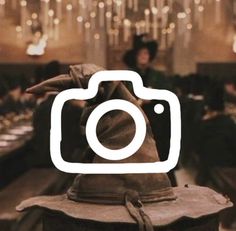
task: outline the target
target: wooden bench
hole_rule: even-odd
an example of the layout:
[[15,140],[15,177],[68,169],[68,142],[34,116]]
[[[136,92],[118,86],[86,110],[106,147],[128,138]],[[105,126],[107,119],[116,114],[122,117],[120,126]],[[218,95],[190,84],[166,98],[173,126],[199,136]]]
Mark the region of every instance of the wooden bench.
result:
[[10,184],[1,191],[0,192],[0,231],[10,231],[21,230],[28,231],[36,222],[39,217],[40,212],[37,210],[35,214],[29,213],[18,213],[14,208],[22,201],[33,196],[55,194],[62,191],[63,188],[65,188],[71,177],[62,173],[55,169],[31,169],[20,177],[16,178],[14,182]]

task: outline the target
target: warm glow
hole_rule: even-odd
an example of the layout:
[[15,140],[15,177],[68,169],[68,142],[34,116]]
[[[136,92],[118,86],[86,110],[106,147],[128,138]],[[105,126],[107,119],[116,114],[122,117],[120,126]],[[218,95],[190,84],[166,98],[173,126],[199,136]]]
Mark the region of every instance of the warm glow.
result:
[[187,17],[185,16],[187,16],[185,12],[181,12],[177,14],[177,18],[179,19],[183,19]]
[[16,32],[19,32],[17,33],[22,32],[22,27],[20,26],[16,26]]
[[40,56],[44,54],[45,54],[45,50],[47,43],[47,38],[45,37],[41,37],[43,38],[39,39],[38,43],[36,44],[31,43],[28,47],[26,53],[31,56]]
[[234,36],[233,47],[233,52],[236,53],[236,35]]
[[22,6],[23,7],[27,6],[27,1],[23,0],[20,2],[21,7]]
[[61,21],[57,18],[55,18],[54,21],[54,25],[58,25],[60,22]]
[[31,15],[32,19],[36,20],[38,17],[37,13],[32,13],[32,17]]
[[77,22],[83,22],[83,17],[82,16],[78,16],[77,18]]
[[188,25],[187,23],[187,29],[190,30],[191,30],[193,26],[192,25],[190,22]]
[[146,15],[150,15],[150,10],[149,9],[145,9],[144,14]]
[[4,0],[0,0],[0,5],[5,5],[6,1]]
[[73,8],[72,4],[67,4],[66,9],[68,10],[66,11],[71,11]]
[[53,10],[49,10],[48,12],[48,16],[53,17],[54,15],[54,11]]
[[105,4],[103,2],[99,2],[98,7],[102,9],[103,7],[104,9]]

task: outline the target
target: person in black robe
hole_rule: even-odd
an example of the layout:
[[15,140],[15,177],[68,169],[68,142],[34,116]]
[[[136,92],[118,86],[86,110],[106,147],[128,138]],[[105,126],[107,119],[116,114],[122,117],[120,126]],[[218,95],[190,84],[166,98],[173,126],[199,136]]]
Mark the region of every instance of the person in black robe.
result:
[[214,84],[211,88],[206,99],[207,103],[207,111],[203,118],[199,127],[198,136],[198,142],[197,149],[199,154],[201,166],[202,166],[201,176],[198,177],[198,182],[203,185],[207,178],[207,174],[212,168],[217,167],[236,167],[236,125],[229,115],[224,113],[224,91],[222,85],[218,84]]

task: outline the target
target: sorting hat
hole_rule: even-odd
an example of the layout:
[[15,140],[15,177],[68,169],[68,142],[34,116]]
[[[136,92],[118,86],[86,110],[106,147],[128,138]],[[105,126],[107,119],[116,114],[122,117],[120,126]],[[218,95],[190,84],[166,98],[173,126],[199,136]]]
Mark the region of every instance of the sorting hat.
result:
[[[76,177],[66,196],[50,197],[36,197],[23,202],[16,208],[20,211],[36,206],[59,211],[76,218],[104,222],[119,222],[132,223],[137,222],[140,230],[144,230],[148,231],[153,230],[153,226],[166,225],[185,217],[196,218],[216,213],[232,205],[230,202],[222,196],[209,189],[199,187],[177,188],[172,188],[169,180],[166,174],[161,174],[138,174],[104,175],[100,174],[94,175],[81,174]],[[126,100],[136,105],[143,114],[146,122],[147,131],[145,139],[139,150],[132,156],[124,160],[116,161],[116,163],[142,163],[159,161],[159,157],[148,120],[139,106],[136,99],[130,93],[122,82],[105,82],[99,85],[99,90],[98,97],[102,95],[104,100],[114,99],[116,98]],[[119,149],[123,147],[131,141],[135,132],[135,126],[130,116],[126,113],[122,111],[113,111],[104,115],[98,124],[97,129],[97,136],[102,145],[110,149]],[[46,81],[29,89],[28,92],[39,94],[46,91],[61,91],[72,87],[87,88],[90,77],[95,73],[103,69],[94,65],[88,64],[71,66],[69,75],[62,75]],[[84,148],[86,155],[90,156],[93,163],[112,163],[113,161],[104,159],[94,153],[87,144]],[[86,107],[83,112],[80,125],[83,130],[90,114],[98,104],[93,104]],[[74,206],[71,211],[70,206]]]
[[134,35],[133,40],[133,45],[132,49],[127,51],[124,55],[123,57],[123,61],[127,66],[131,68],[135,68],[136,66],[136,58],[137,54],[141,49],[145,48],[149,51],[150,57],[150,62],[152,62],[156,56],[158,48],[158,43],[155,41],[147,41],[146,38],[147,35],[145,34],[141,34],[143,35]]

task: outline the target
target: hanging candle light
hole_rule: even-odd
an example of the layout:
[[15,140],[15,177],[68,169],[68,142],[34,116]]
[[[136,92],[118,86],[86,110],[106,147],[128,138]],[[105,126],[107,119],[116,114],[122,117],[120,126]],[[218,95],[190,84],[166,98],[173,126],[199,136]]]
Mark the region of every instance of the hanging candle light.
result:
[[106,21],[107,31],[110,31],[111,27],[112,19],[112,13],[110,12],[106,12]]
[[0,18],[3,18],[5,15],[5,7],[6,3],[5,0],[0,0]]
[[178,24],[178,35],[182,35],[185,31],[185,25],[186,13],[184,12],[180,12],[177,14]]
[[135,31],[136,35],[140,35],[141,33],[140,23],[138,22],[136,22],[135,25]]
[[150,10],[149,9],[145,9],[144,13],[145,17],[145,32],[148,33],[150,32]]
[[26,8],[27,6],[27,1],[23,0],[20,2],[21,12],[21,22],[22,34],[24,37],[26,28],[27,10]]
[[149,7],[151,10],[154,6],[155,8],[155,0],[149,0]]
[[153,38],[154,40],[158,39],[158,9],[155,7],[152,8],[153,22],[152,26],[153,32]]
[[171,31],[170,27],[169,26],[166,30],[166,44],[167,48],[170,48],[172,43],[170,38],[171,38],[172,29]]
[[185,11],[190,8],[190,4],[191,2],[190,1],[192,0],[183,0],[183,7]]
[[[191,8],[187,8],[185,11],[186,15],[186,20],[187,22],[191,22],[192,20],[192,14],[191,14],[192,12]],[[196,13],[196,12],[195,11],[195,13]],[[197,13],[198,13],[198,12],[197,11]],[[198,22],[198,19],[197,20]]]
[[122,1],[121,0],[117,0],[114,5],[115,9],[114,10],[115,14],[120,18],[122,17]]
[[160,50],[164,51],[166,48],[166,36],[167,32],[166,29],[162,29],[161,34],[161,41],[160,45],[161,43]]
[[84,21],[82,16],[78,16],[77,19],[78,30],[79,34],[82,34],[83,30],[83,21]]
[[42,18],[43,16],[42,20],[43,28],[44,33],[47,34],[48,19],[49,3],[50,0],[41,0]]
[[190,24],[189,22],[186,26],[186,30],[187,29],[185,33],[184,40],[184,48],[188,48],[191,40],[192,26],[191,22]]
[[56,0],[56,16],[60,21],[62,18],[62,0]]
[[124,22],[124,27],[123,25],[124,29],[123,34],[124,38],[123,36],[124,39],[124,42],[128,42],[131,34],[131,23],[129,19],[125,19]]
[[233,47],[233,52],[236,53],[236,35],[234,35],[233,40],[233,46],[232,49]]
[[219,24],[221,21],[221,0],[215,0],[215,20],[216,24]]
[[31,33],[32,24],[32,20],[28,20],[26,21],[25,36],[27,40],[31,38],[32,32]]
[[233,0],[233,14],[236,15],[236,0]]
[[54,29],[54,21],[53,23],[54,18],[53,20],[54,14],[54,12],[51,8],[48,12],[49,20],[49,27],[48,25],[49,31],[49,38],[52,38],[54,34],[53,27]]
[[104,15],[105,13],[105,6],[104,2],[99,2],[98,6],[99,8],[99,23],[100,27],[104,27],[105,23]]
[[202,30],[203,29],[204,21],[204,17],[203,13],[204,11],[204,7],[201,5],[199,5],[198,9],[199,15],[199,19],[198,26],[199,30]]
[[119,44],[119,30],[118,29],[114,29],[114,45],[117,47]]
[[198,8],[201,2],[200,0],[194,0],[194,22],[197,23],[198,23],[199,17],[199,13]]
[[96,27],[96,14],[94,11],[90,13],[90,16],[91,28],[93,31]]
[[156,6],[159,11],[160,13],[161,11],[164,6],[164,0],[156,0]]
[[166,28],[168,22],[168,18],[169,8],[168,6],[164,6],[161,11],[161,26],[162,28]]
[[93,1],[91,0],[86,0],[87,6],[89,12],[92,11],[93,3],[92,5]]
[[119,29],[120,21],[119,17],[117,16],[115,16],[114,15],[113,20],[114,29]]
[[133,0],[128,0],[128,8],[131,9],[133,8]]
[[106,3],[107,12],[112,12],[112,0],[107,0]]
[[60,20],[57,18],[55,18],[53,22],[54,24],[54,40],[58,41],[59,39],[60,32],[59,31],[59,26]]
[[121,19],[124,19],[126,16],[126,1],[128,0],[122,0],[121,13]]
[[21,39],[22,37],[22,27],[20,26],[16,26],[16,35],[17,39]]
[[11,2],[11,6],[12,10],[16,10],[17,8],[18,3],[17,5],[18,1],[16,0],[12,0]]
[[100,34],[99,33],[95,33],[94,36],[95,43],[94,41],[95,49],[95,53],[99,53],[98,52],[100,49]]
[[170,47],[173,43],[175,39],[175,23],[171,22],[169,25],[169,30],[167,31],[169,31],[168,36],[167,40],[168,38],[168,46]]
[[84,24],[85,28],[85,40],[89,45],[90,41],[90,32],[91,26],[90,22],[87,22]]
[[114,34],[112,29],[110,29],[108,33],[108,40],[109,46],[114,46]]
[[169,10],[171,14],[173,10],[173,0],[167,0],[167,5],[169,6]]
[[133,3],[134,7],[133,5],[134,12],[138,12],[139,8],[138,5],[138,0],[133,0]]
[[67,28],[70,29],[72,28],[72,18],[73,20],[72,12],[73,8],[72,4],[68,4],[66,5],[67,17]]
[[92,1],[92,7],[91,11],[95,12],[97,15],[98,3],[97,1]]
[[141,20],[140,23],[140,33],[142,34],[146,33],[146,25],[144,20]]

